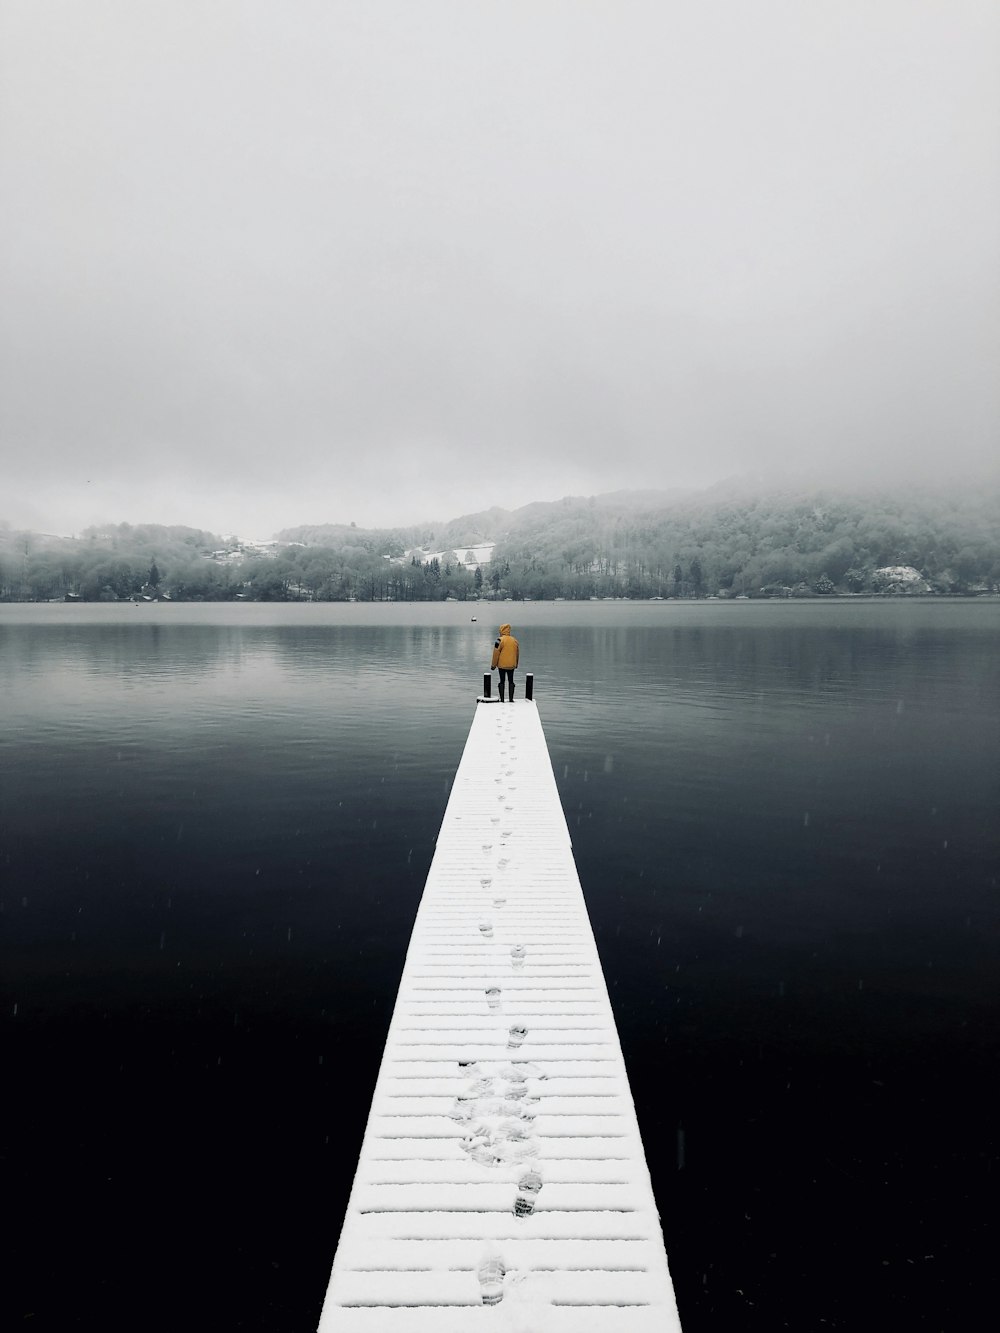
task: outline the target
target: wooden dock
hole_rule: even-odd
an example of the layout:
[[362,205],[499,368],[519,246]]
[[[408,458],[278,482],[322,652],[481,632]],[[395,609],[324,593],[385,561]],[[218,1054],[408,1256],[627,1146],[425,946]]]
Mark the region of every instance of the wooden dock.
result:
[[411,939],[354,1182],[319,1325],[320,1333],[472,1332],[481,1328],[539,1333],[678,1333],[680,1328],[661,1230],[613,1016],[536,705],[519,697],[514,704],[480,700],[452,791]]

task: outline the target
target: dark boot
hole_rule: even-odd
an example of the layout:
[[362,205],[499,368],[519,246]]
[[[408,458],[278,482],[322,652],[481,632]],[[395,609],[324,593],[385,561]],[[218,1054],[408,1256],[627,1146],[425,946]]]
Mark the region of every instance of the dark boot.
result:
[[514,702],[514,684],[511,680],[509,690],[509,698],[510,702]]
[[501,681],[498,686],[498,693],[500,702],[505,702],[504,685]]

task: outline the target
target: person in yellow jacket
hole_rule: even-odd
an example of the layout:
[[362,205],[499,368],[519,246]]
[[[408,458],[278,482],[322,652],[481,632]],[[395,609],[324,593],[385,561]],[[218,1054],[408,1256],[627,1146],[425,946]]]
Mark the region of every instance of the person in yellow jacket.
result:
[[498,692],[501,703],[505,700],[505,679],[509,687],[508,695],[510,702],[514,701],[514,680],[513,673],[519,662],[519,642],[512,634],[510,624],[504,624],[499,627],[499,636],[494,645],[491,668],[499,670]]

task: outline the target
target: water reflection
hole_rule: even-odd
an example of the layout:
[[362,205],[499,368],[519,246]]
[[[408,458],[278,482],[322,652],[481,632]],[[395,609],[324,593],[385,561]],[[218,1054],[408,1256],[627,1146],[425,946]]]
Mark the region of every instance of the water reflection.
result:
[[[871,1272],[926,1309],[934,1327],[959,1326],[942,1293],[954,1292],[976,1243],[970,1219],[984,1203],[983,1166],[999,1146],[991,1121],[1000,946],[997,898],[1000,702],[996,606],[560,606],[508,606],[541,711],[629,1067],[687,1328],[811,1327],[871,1311]],[[15,1125],[14,1200],[60,1197],[63,1211],[45,1230],[75,1310],[95,1295],[109,1235],[122,1262],[100,1296],[105,1327],[121,1326],[171,1269],[175,1327],[193,1299],[216,1301],[213,1326],[312,1327],[319,1308],[414,913],[496,628],[464,607],[160,608],[0,608],[0,842]],[[32,1309],[60,1313],[36,1245],[18,1263]],[[186,1210],[183,1247],[159,1198],[204,1198],[208,1181],[214,1208]],[[903,1265],[935,1251],[939,1280]],[[733,1292],[753,1288],[759,1320]],[[66,1140],[66,1087],[77,1090]]]

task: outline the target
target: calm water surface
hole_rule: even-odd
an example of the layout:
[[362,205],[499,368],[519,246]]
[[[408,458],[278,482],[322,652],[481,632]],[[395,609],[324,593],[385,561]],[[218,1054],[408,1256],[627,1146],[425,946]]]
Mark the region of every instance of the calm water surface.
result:
[[8,1327],[142,1327],[309,1331],[318,1318],[414,914],[499,618],[512,619],[536,693],[622,1038],[686,1330],[967,1329],[989,1288],[996,1247],[998,1016],[1000,993],[1000,680],[997,603],[828,604],[0,607],[0,829],[6,1090],[5,1193],[18,1236],[4,1292]]

